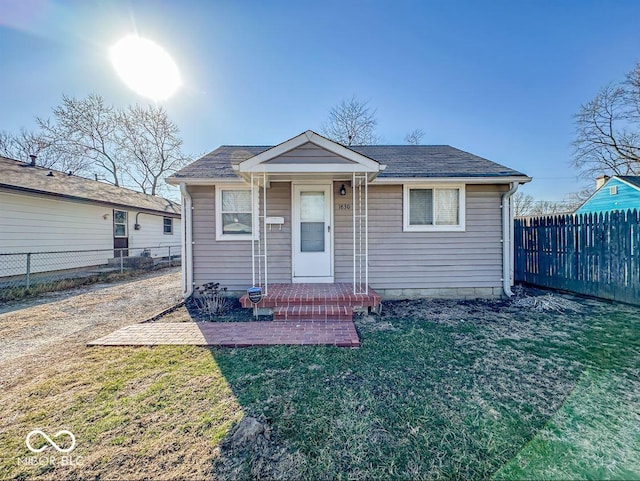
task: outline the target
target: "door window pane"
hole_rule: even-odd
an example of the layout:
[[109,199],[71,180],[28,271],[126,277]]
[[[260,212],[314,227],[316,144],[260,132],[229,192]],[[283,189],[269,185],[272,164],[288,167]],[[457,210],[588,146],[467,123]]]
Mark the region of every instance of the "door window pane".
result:
[[324,206],[324,192],[300,192],[300,199],[301,204],[300,209],[300,218],[301,222],[324,222],[325,218]]
[[324,252],[325,248],[325,241],[324,222],[301,222],[300,227],[300,248],[301,252]]
[[114,224],[114,237],[127,237],[127,211],[122,211],[114,210],[113,214]]

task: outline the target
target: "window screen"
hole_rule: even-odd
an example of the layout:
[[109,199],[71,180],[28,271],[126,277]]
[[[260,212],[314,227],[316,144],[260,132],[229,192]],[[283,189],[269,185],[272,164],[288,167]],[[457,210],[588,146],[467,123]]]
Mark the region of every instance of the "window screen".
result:
[[223,234],[228,234],[232,235],[241,234],[245,235],[252,233],[252,222],[251,193],[247,190],[223,190],[221,193],[222,203],[221,208],[222,216],[221,214],[222,230]]

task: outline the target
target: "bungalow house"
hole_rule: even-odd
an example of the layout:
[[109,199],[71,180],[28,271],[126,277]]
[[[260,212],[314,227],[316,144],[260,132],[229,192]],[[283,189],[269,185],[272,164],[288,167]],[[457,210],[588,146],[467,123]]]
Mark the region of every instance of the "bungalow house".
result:
[[617,211],[625,211],[631,209],[640,209],[640,176],[602,176],[596,179],[596,191],[576,210],[575,214],[603,213]]
[[251,286],[260,286],[265,296],[273,289],[303,284],[316,290],[328,284],[345,286],[353,296],[370,294],[372,288],[386,298],[418,296],[493,297],[511,293],[513,260],[512,249],[513,221],[511,198],[518,186],[531,180],[528,176],[478,156],[444,145],[377,145],[345,147],[309,130],[276,146],[222,146],[179,171],[166,181],[181,188],[184,214],[183,290],[188,297],[196,286],[215,281],[233,291],[244,291]]
[[[108,259],[119,255],[120,251],[131,256],[139,256],[143,248],[164,247],[160,250],[149,249],[148,256],[166,255],[166,246],[173,246],[177,257],[181,238],[180,205],[172,201],[47,168],[37,166],[35,156],[30,164],[0,156],[0,254],[39,252],[93,251],[66,255],[39,256],[31,266],[31,272],[54,271],[106,264]],[[24,260],[19,256],[2,255],[0,259],[0,277],[24,274]]]

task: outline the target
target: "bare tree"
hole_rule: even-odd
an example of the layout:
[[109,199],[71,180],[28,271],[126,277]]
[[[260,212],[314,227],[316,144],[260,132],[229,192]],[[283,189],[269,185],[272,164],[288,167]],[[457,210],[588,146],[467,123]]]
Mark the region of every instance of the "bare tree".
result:
[[1,156],[17,160],[25,160],[28,158],[28,154],[25,156],[23,152],[16,148],[16,145],[14,141],[14,135],[6,131],[0,131],[0,156]]
[[590,189],[586,189],[577,193],[567,195],[562,201],[535,200],[533,196],[518,191],[513,197],[514,207],[514,217],[521,217],[544,216],[552,215],[571,214],[583,203],[583,198]]
[[113,185],[130,187],[157,196],[165,187],[162,179],[178,170],[189,160],[182,152],[182,143],[177,125],[169,119],[166,111],[160,107],[131,106],[127,109],[121,110],[107,104],[100,95],[90,95],[83,99],[63,96],[62,104],[53,109],[53,119],[36,119],[42,130],[41,138],[47,143],[47,150],[60,158],[77,160],[85,163],[91,171]]
[[337,106],[332,108],[329,114],[327,122],[322,125],[321,131],[325,136],[334,141],[346,146],[357,145],[372,145],[379,142],[379,138],[376,132],[377,121],[376,118],[376,110],[369,107],[368,102],[359,101],[354,95],[350,100],[344,100]]
[[570,214],[574,212],[576,205],[565,201],[534,201],[530,216],[542,216],[553,215]]
[[424,131],[421,129],[417,128],[412,131],[405,136],[405,140],[407,144],[412,145],[420,145],[422,138],[424,135]]
[[516,192],[513,197],[514,215],[516,217],[525,217],[533,215],[535,202],[533,196],[526,194],[522,192]]
[[66,172],[70,171],[76,174],[88,174],[89,170],[87,165],[82,158],[74,158],[67,155],[52,147],[51,142],[40,133],[23,129],[16,134],[11,133],[4,131],[0,132],[0,155],[17,160],[30,161],[30,156],[37,156],[37,165]]
[[75,158],[84,158],[91,162],[92,168],[99,174],[106,175],[105,180],[119,187],[123,182],[122,166],[126,164],[126,160],[119,158],[119,146],[117,141],[118,131],[117,113],[114,107],[106,104],[101,96],[93,94],[83,99],[77,99],[73,97],[63,96],[63,101],[61,105],[53,109],[54,120],[37,118],[38,123],[43,132],[44,136],[50,144],[59,154]]
[[118,141],[122,158],[130,159],[127,170],[128,174],[139,190],[152,195],[158,194],[164,187],[162,180],[165,176],[174,173],[186,164],[189,160],[182,152],[181,148],[183,143],[179,135],[179,128],[169,119],[165,110],[161,107],[150,106],[146,108],[137,105],[131,106],[127,110],[119,112],[118,117],[119,130]]
[[579,191],[567,194],[565,197],[565,202],[569,203],[573,205],[577,208],[582,205],[585,201],[591,197],[595,191],[595,185],[590,186],[592,187],[588,187]]
[[635,69],[628,73],[624,81],[607,85],[589,102],[581,106],[580,110],[576,116],[576,135],[573,143],[574,147],[573,165],[581,170],[583,176],[592,178],[602,174],[619,175],[640,175],[640,64],[636,64]]

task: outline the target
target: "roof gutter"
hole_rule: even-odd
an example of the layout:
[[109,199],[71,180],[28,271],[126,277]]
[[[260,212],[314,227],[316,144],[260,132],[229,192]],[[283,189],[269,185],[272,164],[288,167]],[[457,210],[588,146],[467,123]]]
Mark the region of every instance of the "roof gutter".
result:
[[183,236],[182,243],[182,283],[183,297],[188,298],[193,292],[193,253],[192,210],[192,199],[188,191],[184,182],[180,182],[180,190],[182,197],[182,209],[181,224]]
[[503,194],[501,200],[503,233],[502,234],[502,257],[503,272],[502,276],[503,290],[506,296],[510,297],[514,295],[511,289],[512,284],[514,259],[512,246],[514,238],[513,217],[511,198],[518,188],[519,184],[513,181],[509,190]]
[[373,180],[372,184],[414,184],[451,183],[478,184],[503,184],[516,182],[522,184],[529,182],[533,179],[527,176],[480,176],[476,177],[462,176],[457,177],[453,176],[448,176],[444,177],[378,177]]

